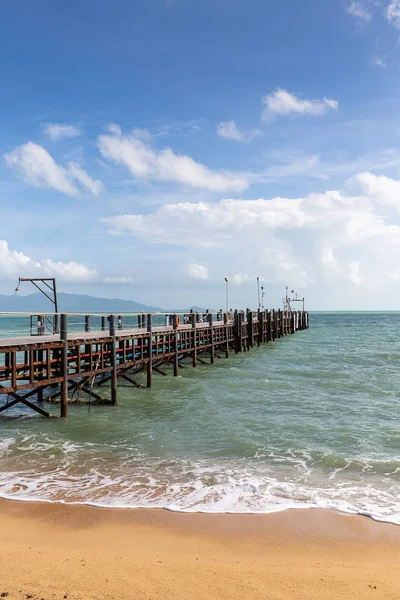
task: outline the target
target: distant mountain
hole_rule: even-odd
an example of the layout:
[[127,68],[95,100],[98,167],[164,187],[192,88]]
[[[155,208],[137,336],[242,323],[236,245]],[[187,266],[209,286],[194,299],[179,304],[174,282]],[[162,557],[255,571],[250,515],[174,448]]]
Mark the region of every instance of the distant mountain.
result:
[[[101,298],[88,295],[83,295],[64,293],[58,293],[58,311],[69,313],[77,312],[90,313],[104,313],[109,314],[121,312],[155,312],[162,311],[162,309],[145,305],[134,301],[128,300]],[[23,296],[18,294],[10,295],[0,295],[0,312],[44,312],[50,313],[54,310],[51,302],[44,297],[41,293],[36,293]]]

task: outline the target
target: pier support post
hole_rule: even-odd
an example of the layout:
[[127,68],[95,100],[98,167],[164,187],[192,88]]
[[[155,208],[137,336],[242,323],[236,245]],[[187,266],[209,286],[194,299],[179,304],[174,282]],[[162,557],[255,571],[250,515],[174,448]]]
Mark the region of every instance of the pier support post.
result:
[[85,332],[90,332],[90,315],[85,315]]
[[178,320],[177,322],[178,316],[173,314],[172,319],[172,323],[174,331],[174,352],[175,350],[174,359],[174,376],[178,376],[179,372],[179,346],[178,348],[179,343],[178,334],[179,336],[178,329]]
[[111,344],[111,364],[112,368],[111,373],[111,401],[113,405],[117,405],[117,388],[118,384],[117,383],[116,344],[115,315],[109,315],[109,332],[112,339]]
[[236,355],[239,351],[239,314],[237,310],[235,310],[234,315],[234,346]]
[[271,342],[272,340],[272,311],[270,310],[268,310],[266,314],[267,323],[266,334],[266,340],[267,342]]
[[122,317],[120,314],[118,317],[118,330],[122,330],[123,328],[123,322]]
[[258,310],[258,338],[257,342],[259,347],[262,344],[263,340],[264,316],[264,311]]
[[63,343],[61,354],[61,375],[62,379],[61,384],[60,411],[60,417],[67,417],[68,411],[68,345],[67,338],[68,334],[67,329],[67,314],[61,314],[60,327],[60,338]]
[[228,314],[226,313],[225,312],[223,316],[223,320],[225,327],[225,343],[226,341],[225,350],[225,354],[226,358],[229,358],[229,338],[228,319]]
[[193,331],[192,330],[193,342],[193,367],[197,367],[197,342],[196,329],[197,313],[195,312],[191,312],[192,327]]
[[211,342],[210,355],[210,363],[214,365],[214,359],[215,355],[214,350],[214,338],[213,321],[212,314],[210,313],[208,314],[207,315],[207,320],[209,324],[210,328],[210,338]]
[[242,331],[243,317],[243,313],[238,311],[236,316],[236,320],[237,324],[236,327],[236,352],[239,353],[243,352],[243,346]]
[[147,374],[147,388],[151,388],[152,384],[153,359],[153,347],[152,324],[152,315],[150,312],[147,316],[147,320],[148,342],[148,351]]
[[253,348],[254,346],[254,340],[253,321],[253,312],[249,309],[247,309],[247,348]]
[[59,332],[59,314],[57,313],[54,314],[53,325],[53,333],[55,334]]
[[101,330],[104,331],[106,330],[106,318],[107,317],[103,316],[101,318]]

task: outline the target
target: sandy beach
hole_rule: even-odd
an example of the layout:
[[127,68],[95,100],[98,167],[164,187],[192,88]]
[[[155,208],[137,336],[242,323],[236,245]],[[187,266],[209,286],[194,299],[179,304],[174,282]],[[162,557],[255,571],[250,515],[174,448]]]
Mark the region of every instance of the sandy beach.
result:
[[205,599],[209,598],[300,599],[375,598],[397,600],[400,596],[400,527],[375,522],[366,517],[345,515],[318,509],[293,510],[267,515],[215,515],[174,513],[162,510],[120,510],[56,504],[13,502],[2,500],[0,504],[0,597],[37,600],[62,599]]

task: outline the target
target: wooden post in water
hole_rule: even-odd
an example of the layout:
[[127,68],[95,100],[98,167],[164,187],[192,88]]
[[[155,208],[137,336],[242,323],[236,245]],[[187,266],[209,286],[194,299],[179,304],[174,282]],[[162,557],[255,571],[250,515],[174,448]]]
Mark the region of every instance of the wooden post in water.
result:
[[253,313],[251,310],[247,309],[247,325],[248,335],[247,339],[248,341],[247,345],[249,349],[254,347],[254,341],[253,320]]
[[259,309],[258,312],[258,337],[257,342],[259,347],[262,344],[263,340],[264,317],[264,311],[263,311]]
[[85,332],[90,332],[90,315],[85,315]]
[[179,333],[178,332],[178,316],[173,314],[172,321],[174,332],[174,348],[175,352],[174,359],[174,376],[178,376],[179,372],[179,358],[178,337]]
[[147,314],[147,329],[149,334],[148,341],[148,351],[147,374],[147,388],[151,388],[152,384],[152,373],[153,351],[153,347],[152,324],[152,314]]
[[115,319],[115,315],[109,315],[109,332],[112,339],[111,344],[111,368],[112,366],[111,375],[111,401],[113,405],[117,405],[117,370],[116,347],[116,340]]
[[197,345],[196,335],[196,331],[197,313],[191,311],[192,330],[193,344],[193,367],[197,367],[197,348],[196,343]]
[[207,315],[207,320],[209,324],[210,328],[209,332],[210,336],[211,347],[210,350],[210,363],[214,365],[214,337],[213,322],[213,318],[211,313],[210,313],[208,314]]
[[237,354],[239,351],[239,314],[237,310],[235,310],[234,315],[234,343],[235,353]]
[[104,331],[106,330],[106,318],[107,317],[103,316],[101,318],[101,330]]
[[228,314],[226,313],[225,312],[223,316],[223,320],[225,327],[225,339],[226,343],[225,348],[225,354],[226,358],[229,358],[229,339],[228,320]]
[[122,330],[123,328],[123,324],[122,317],[120,314],[118,317],[118,330]]
[[[44,351],[42,350],[38,350],[37,355],[37,360],[40,364],[39,368],[38,366],[39,375],[38,379],[43,379],[43,366]],[[38,387],[37,390],[37,398],[38,402],[43,402],[43,387]]]
[[238,351],[239,353],[243,352],[243,342],[242,331],[243,319],[243,315],[242,311],[238,311],[237,320],[237,343]]
[[60,338],[63,343],[61,354],[61,378],[62,376],[61,385],[60,410],[60,417],[67,417],[68,411],[68,363],[67,322],[67,314],[61,314],[60,331]]

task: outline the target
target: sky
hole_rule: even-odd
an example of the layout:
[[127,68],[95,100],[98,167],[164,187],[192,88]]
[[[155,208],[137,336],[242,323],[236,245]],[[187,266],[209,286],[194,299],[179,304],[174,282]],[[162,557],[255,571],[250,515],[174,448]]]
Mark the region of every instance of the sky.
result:
[[305,299],[309,310],[400,309],[400,0],[145,0],[71,0],[61,3],[50,0],[0,0],[0,293],[12,294],[19,277],[56,277],[59,291],[128,299],[166,308],[197,305],[225,309],[225,276],[228,282],[231,308],[257,307],[257,276],[265,290],[265,306],[280,308],[286,285]]

